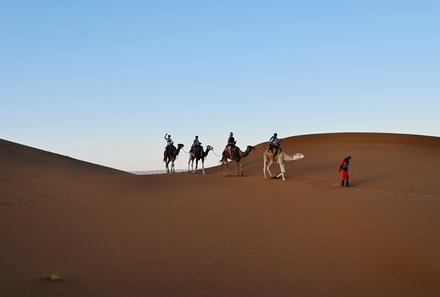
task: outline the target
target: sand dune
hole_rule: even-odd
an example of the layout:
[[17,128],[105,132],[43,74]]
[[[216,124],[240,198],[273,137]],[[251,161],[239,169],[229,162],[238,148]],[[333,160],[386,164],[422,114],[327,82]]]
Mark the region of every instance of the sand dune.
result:
[[[260,144],[244,161],[244,177],[233,176],[235,166],[231,164],[231,174],[221,177],[219,167],[209,168],[206,175],[186,173],[138,176],[5,141],[0,141],[0,283],[0,296],[369,296],[440,296],[440,235],[440,138],[408,135],[361,133],[344,133],[297,136],[284,139],[282,145],[286,153],[302,152],[306,159],[287,163],[286,182],[276,179],[263,179],[262,155],[268,144]],[[348,153],[353,156],[350,168],[352,188],[340,188],[339,161]],[[46,279],[58,271],[63,280],[52,282]],[[273,165],[273,171],[278,172],[278,165]],[[182,156],[177,162],[187,162]]]

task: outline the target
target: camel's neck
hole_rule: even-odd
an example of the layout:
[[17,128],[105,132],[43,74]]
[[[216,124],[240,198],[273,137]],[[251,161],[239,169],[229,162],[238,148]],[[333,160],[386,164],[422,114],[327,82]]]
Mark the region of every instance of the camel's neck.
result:
[[177,156],[182,148],[183,147],[179,146],[177,147],[176,156]]
[[240,151],[240,155],[242,159],[243,158],[249,155],[249,154],[252,150],[252,149],[248,147],[246,151],[244,152]]
[[208,149],[210,148],[206,148],[206,151],[203,152],[202,156],[205,158],[208,154],[210,150]]

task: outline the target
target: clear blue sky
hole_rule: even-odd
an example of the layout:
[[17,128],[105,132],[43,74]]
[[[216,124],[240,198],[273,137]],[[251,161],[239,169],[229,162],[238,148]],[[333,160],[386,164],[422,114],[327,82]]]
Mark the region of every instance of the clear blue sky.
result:
[[[188,149],[196,133],[204,145],[211,144],[219,155],[230,131],[234,131],[239,147],[264,142],[276,131],[281,138],[301,134],[349,131],[392,132],[440,136],[440,1],[185,1],[41,1],[2,1],[0,5],[0,138],[6,139],[80,159],[128,171],[161,169],[165,132],[171,133],[175,143],[184,143]],[[176,163],[176,168],[186,168],[187,155],[182,153]],[[207,165],[216,165],[219,158],[211,154],[208,158]]]

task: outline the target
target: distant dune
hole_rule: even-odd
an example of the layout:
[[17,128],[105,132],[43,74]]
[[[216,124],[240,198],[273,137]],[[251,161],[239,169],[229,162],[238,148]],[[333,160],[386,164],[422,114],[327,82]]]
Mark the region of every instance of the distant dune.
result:
[[[189,173],[136,175],[32,148],[4,140],[0,140],[0,289],[0,296],[215,296],[338,296],[440,296],[440,235],[440,137],[373,133],[338,133],[296,136],[283,139],[282,146],[287,154],[301,152],[306,159],[286,163],[286,182],[276,179],[264,179],[262,156],[268,143],[257,144],[255,151],[243,159],[244,177],[235,177],[235,163],[229,163],[230,172],[220,177],[220,167],[207,168],[206,175]],[[352,156],[350,171],[352,188],[341,188],[338,164],[349,152]],[[61,280],[49,281],[52,273],[59,273]],[[280,168],[275,163],[271,170],[277,174]]]

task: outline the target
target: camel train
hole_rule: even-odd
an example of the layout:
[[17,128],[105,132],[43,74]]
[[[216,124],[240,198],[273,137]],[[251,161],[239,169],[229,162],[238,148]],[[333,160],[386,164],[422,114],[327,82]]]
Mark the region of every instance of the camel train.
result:
[[[300,153],[296,153],[292,155],[287,154],[281,148],[275,153],[271,150],[266,150],[263,154],[263,170],[264,178],[267,179],[266,171],[272,179],[281,177],[284,182],[285,180],[285,162],[290,161],[294,161],[304,159],[304,155]],[[223,151],[221,160],[220,171],[221,176],[223,176],[223,167],[225,164],[229,172],[228,161],[236,161],[236,175],[243,176],[243,165],[241,160],[249,155],[255,148],[254,146],[248,145],[246,151],[241,151],[239,147],[234,146],[232,149],[227,147]],[[208,154],[214,148],[208,144],[205,151],[201,146],[190,151],[188,163],[188,173],[190,169],[191,164],[191,172],[195,173],[198,167],[198,162],[201,161],[202,165],[202,173],[205,174],[204,165],[204,161]],[[166,164],[166,173],[171,173],[175,172],[174,163],[180,151],[185,146],[182,144],[178,144],[177,149],[172,143],[166,147],[164,153],[164,161]],[[269,169],[273,163],[279,164],[280,169],[280,173],[274,177]],[[194,166],[194,161],[196,161],[195,169]],[[171,169],[168,167],[171,162]]]

